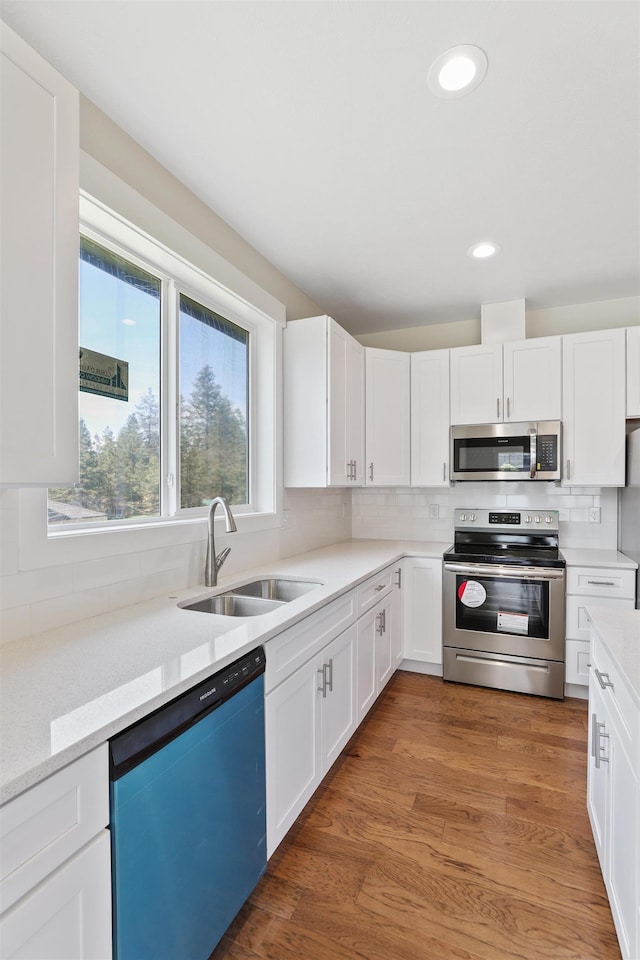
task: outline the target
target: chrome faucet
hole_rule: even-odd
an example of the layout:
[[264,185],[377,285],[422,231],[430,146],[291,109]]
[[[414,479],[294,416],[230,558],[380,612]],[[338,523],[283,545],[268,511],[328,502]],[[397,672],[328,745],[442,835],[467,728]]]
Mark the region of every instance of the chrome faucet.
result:
[[226,533],[237,532],[237,527],[226,498],[221,496],[216,496],[211,503],[208,518],[208,539],[205,566],[205,585],[208,587],[217,586],[218,571],[228,556],[231,548],[227,546],[216,557],[214,535],[214,515],[218,503],[222,508],[225,516],[226,528]]

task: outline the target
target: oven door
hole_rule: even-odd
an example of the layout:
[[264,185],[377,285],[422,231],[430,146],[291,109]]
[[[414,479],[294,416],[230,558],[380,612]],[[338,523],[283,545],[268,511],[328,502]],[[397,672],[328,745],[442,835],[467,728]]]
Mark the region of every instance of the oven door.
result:
[[489,564],[445,562],[443,581],[443,646],[544,660],[564,661],[565,629],[565,572],[563,568],[511,567]]

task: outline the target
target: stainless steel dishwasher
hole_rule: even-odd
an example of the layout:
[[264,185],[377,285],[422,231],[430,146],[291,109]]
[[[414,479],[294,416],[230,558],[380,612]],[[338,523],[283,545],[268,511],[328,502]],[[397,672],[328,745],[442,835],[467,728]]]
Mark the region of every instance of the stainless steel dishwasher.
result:
[[265,654],[259,647],[110,740],[111,831],[115,960],[206,960],[266,869],[264,709],[263,681]]

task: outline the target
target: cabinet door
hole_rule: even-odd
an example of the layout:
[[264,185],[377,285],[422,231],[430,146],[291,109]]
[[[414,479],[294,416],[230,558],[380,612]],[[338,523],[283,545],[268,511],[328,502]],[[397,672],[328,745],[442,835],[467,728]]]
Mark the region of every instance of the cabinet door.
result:
[[364,347],[352,337],[347,336],[345,348],[346,402],[346,449],[347,461],[349,465],[353,464],[349,472],[349,485],[364,485],[364,460],[365,386],[364,382],[365,370],[365,360]]
[[356,650],[356,702],[358,723],[363,719],[375,700],[376,696],[376,628],[378,611],[377,607],[374,607],[358,620],[357,627]]
[[590,674],[589,689],[589,712],[587,794],[587,807],[597,853],[603,875],[606,881],[607,864],[605,855],[606,843],[606,828],[609,811],[609,742],[601,735],[607,732],[604,727],[606,720],[606,710],[601,692],[592,670]]
[[319,676],[319,662],[317,657],[304,665],[265,697],[266,780],[267,796],[267,843],[268,857],[272,854],[312,794],[321,779],[321,760],[319,728],[320,700],[318,696]]
[[618,329],[563,336],[563,433],[564,455],[563,485],[610,486],[625,486],[625,330]]
[[389,594],[385,601],[376,607],[377,612],[375,624],[375,649],[376,695],[380,693],[391,677],[395,669],[392,641],[393,633],[393,594]]
[[404,352],[365,348],[366,384],[365,397],[366,469],[366,484],[376,486],[401,486],[410,484],[410,355]]
[[2,283],[0,287],[0,430],[4,452],[0,461],[0,483],[27,485],[66,485],[78,480],[78,306],[79,100],[77,91],[3,23],[0,86],[2,90],[0,245],[2,252]]
[[328,414],[328,480],[330,485],[347,486],[350,480],[348,445],[347,352],[347,343],[350,336],[330,318],[328,324],[328,368],[327,372]]
[[491,344],[454,348],[450,352],[450,410],[451,424],[467,424],[501,422],[503,418],[503,397],[502,344]]
[[609,786],[610,792],[607,815],[608,819],[607,828],[609,872],[607,890],[623,957],[637,957],[636,946],[636,913],[638,905],[636,862],[640,837],[638,799],[638,782],[631,763],[616,733],[616,728],[609,723],[610,733]]
[[23,960],[107,960],[112,956],[111,920],[110,838],[107,829],[26,895],[0,919],[0,938],[3,958],[19,957]]
[[626,418],[640,418],[640,325],[626,329],[626,369],[627,373],[626,386]]
[[562,415],[561,376],[561,337],[552,336],[521,341],[504,342],[503,347],[504,381],[504,420],[517,422],[543,420],[560,420]]
[[450,351],[446,349],[411,354],[411,486],[449,486],[449,363]]
[[442,664],[442,560],[435,558],[405,558],[403,572],[404,587],[403,604],[403,612],[404,658],[411,659],[438,665]]
[[321,712],[322,720],[322,761],[323,775],[329,769],[356,728],[355,689],[355,673],[354,669],[357,628],[355,624],[326,646],[321,656],[321,668],[324,672],[324,688],[319,694],[322,700]]
[[404,622],[403,611],[403,592],[404,564],[400,564],[395,570],[395,586],[390,598],[391,604],[391,651],[394,670],[398,667],[403,658],[403,626]]

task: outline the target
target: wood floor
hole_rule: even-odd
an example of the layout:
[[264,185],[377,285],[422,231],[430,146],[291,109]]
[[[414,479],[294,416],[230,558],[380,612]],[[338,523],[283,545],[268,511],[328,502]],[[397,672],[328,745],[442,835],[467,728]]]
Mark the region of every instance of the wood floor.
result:
[[619,960],[620,955],[585,808],[587,703],[576,700],[561,702],[453,684],[417,674],[398,672],[273,857],[260,884],[210,960],[361,960],[566,960]]

